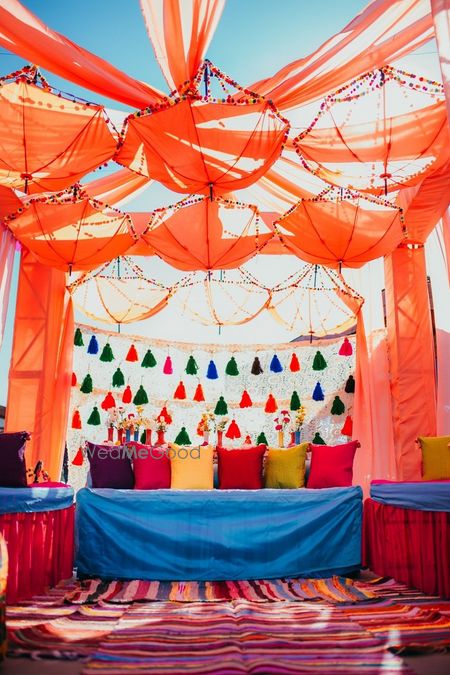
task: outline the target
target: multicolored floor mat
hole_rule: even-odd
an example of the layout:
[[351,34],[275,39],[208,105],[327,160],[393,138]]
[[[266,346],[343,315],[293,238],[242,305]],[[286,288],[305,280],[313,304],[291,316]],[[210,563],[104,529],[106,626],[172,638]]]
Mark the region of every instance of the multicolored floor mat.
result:
[[367,581],[335,578],[324,580],[287,579],[266,581],[209,583],[102,582],[98,580],[64,583],[44,596],[8,608],[8,630],[10,655],[81,660],[80,671],[84,675],[117,675],[126,673],[182,675],[189,672],[200,675],[253,673],[338,675],[413,674],[398,654],[450,650],[450,601],[424,595],[392,580],[378,579]]

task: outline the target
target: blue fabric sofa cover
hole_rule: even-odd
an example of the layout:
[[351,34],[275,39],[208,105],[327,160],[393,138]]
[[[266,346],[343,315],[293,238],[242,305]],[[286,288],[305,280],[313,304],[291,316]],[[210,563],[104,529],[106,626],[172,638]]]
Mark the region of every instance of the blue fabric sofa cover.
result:
[[76,527],[76,564],[79,575],[123,579],[189,580],[231,580],[288,577],[322,577],[354,571],[360,568],[361,553],[362,490],[358,487],[313,490],[213,490],[209,491],[169,490],[145,491],[84,488],[77,493]]

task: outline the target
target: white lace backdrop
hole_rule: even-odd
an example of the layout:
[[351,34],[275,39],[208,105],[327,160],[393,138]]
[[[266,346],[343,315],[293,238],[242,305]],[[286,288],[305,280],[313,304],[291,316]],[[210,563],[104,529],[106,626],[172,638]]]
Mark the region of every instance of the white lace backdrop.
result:
[[[348,376],[355,371],[355,337],[349,336],[354,355],[347,357],[337,354],[344,338],[328,339],[272,345],[196,344],[158,340],[105,331],[80,324],[85,346],[74,348],[74,370],[78,384],[72,387],[67,443],[69,454],[69,482],[77,489],[85,485],[88,468],[86,457],[81,466],[72,465],[73,459],[86,440],[101,443],[107,439],[106,413],[100,406],[109,390],[113,395],[117,405],[125,406],[126,414],[136,413],[136,406],[122,404],[122,392],[128,383],[134,395],[142,383],[150,401],[144,408],[144,416],[151,417],[157,414],[166,403],[174,421],[166,433],[166,440],[173,441],[181,428],[185,426],[193,444],[203,442],[196,432],[202,414],[208,406],[214,408],[219,397],[223,395],[228,405],[228,420],[235,419],[242,433],[242,438],[232,442],[224,438],[228,445],[239,445],[248,433],[254,441],[261,431],[265,432],[268,442],[276,445],[277,436],[274,423],[275,414],[264,413],[264,407],[269,393],[273,394],[280,410],[289,407],[292,392],[296,390],[306,411],[301,440],[311,440],[317,430],[328,445],[349,440],[340,433],[347,414],[352,414],[354,395],[345,393],[344,389]],[[322,353],[328,366],[323,371],[313,371],[312,365],[317,349]],[[332,402],[338,394],[347,409],[342,415],[331,415]],[[152,368],[141,368],[141,362],[147,350],[151,349],[158,364]],[[125,376],[125,386],[118,388],[112,387],[112,376],[118,366]],[[110,343],[115,359],[110,362],[102,362],[99,358],[106,341]],[[188,359],[192,353],[199,367],[198,375],[187,375],[185,370]],[[225,375],[226,365],[232,355],[236,358],[239,376]],[[93,391],[88,395],[80,391],[81,384],[88,371],[92,377]],[[248,391],[253,403],[252,408],[240,409],[239,404],[244,388]],[[99,408],[101,426],[88,425],[87,421],[95,405]],[[173,393],[181,380],[184,384],[187,396],[186,400],[173,400]],[[209,360],[214,359],[219,376],[217,380],[206,379]],[[198,382],[202,384],[206,402],[197,403],[192,400]],[[99,354],[91,355],[86,352],[92,335],[96,336],[99,346]],[[313,401],[312,396],[316,382],[320,382],[325,397],[324,401]],[[274,354],[278,356],[284,371],[278,373],[271,372],[269,366]],[[264,372],[257,376],[250,373],[255,355],[259,357]],[[82,429],[71,429],[72,414],[77,410],[81,413]],[[125,360],[131,344],[135,345],[140,360],[133,363]],[[290,372],[289,365],[293,353],[297,354],[301,368],[299,372]],[[168,354],[172,359],[173,375],[163,375],[163,365]]]

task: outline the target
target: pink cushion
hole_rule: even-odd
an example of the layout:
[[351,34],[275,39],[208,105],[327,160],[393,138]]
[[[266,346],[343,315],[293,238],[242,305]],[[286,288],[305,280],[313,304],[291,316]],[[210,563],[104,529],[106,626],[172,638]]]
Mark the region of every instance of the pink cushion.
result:
[[311,456],[310,472],[307,484],[307,488],[316,488],[347,487],[352,485],[353,471],[353,461],[356,450],[360,445],[359,441],[355,440],[344,444],[334,446],[310,444]]
[[134,442],[126,444],[134,449],[132,457],[135,482],[135,489],[147,490],[160,489],[167,489],[171,487],[171,462],[168,456],[166,447],[155,447]]
[[230,450],[222,447],[217,447],[219,484],[220,489],[259,489],[263,488],[263,459],[266,449],[266,445],[259,445],[254,447]]

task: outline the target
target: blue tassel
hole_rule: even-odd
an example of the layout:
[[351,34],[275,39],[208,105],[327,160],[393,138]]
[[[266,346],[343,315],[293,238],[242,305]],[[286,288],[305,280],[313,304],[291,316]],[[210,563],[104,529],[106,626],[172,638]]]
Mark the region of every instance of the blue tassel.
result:
[[312,396],[313,400],[318,401],[323,401],[324,399],[324,394],[322,390],[321,386],[319,382],[317,382]]
[[218,374],[216,366],[213,360],[210,360],[207,371],[206,377],[209,379],[218,379]]
[[95,335],[92,335],[90,339],[90,340],[87,351],[88,354],[97,354],[99,350],[99,346]]
[[278,373],[283,371],[283,368],[278,357],[275,353],[270,364],[270,371],[275,372],[273,373]]

